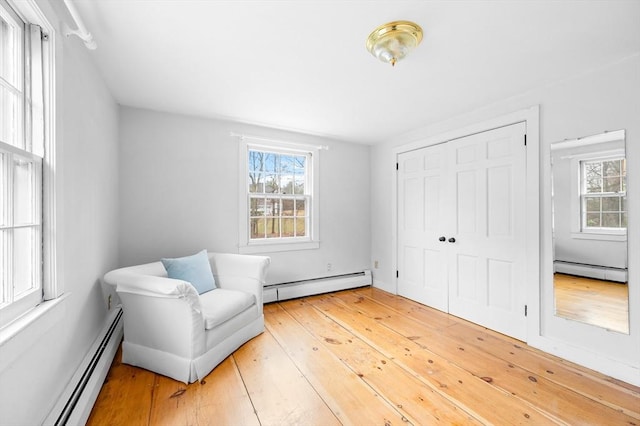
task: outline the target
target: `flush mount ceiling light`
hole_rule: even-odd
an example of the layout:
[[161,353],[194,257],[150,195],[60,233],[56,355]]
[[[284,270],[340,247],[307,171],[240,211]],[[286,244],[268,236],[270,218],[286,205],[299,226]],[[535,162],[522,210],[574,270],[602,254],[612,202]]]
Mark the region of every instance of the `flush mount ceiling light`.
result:
[[393,67],[397,61],[405,57],[407,53],[417,46],[421,41],[423,37],[423,33],[421,27],[414,23],[409,21],[394,21],[378,27],[371,33],[367,39],[366,45],[371,54],[384,62],[390,63]]

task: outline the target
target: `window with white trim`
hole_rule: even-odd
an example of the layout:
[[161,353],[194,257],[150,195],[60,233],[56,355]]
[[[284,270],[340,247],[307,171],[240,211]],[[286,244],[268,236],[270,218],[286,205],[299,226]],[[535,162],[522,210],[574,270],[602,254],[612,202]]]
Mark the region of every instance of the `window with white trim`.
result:
[[[47,160],[45,153],[46,138],[45,119],[45,73],[48,62],[43,55],[43,33],[41,27],[28,22],[4,0],[0,0],[0,267],[0,328],[43,301],[44,276],[43,267],[43,168]],[[30,5],[22,6],[32,10]]]
[[619,157],[615,158],[595,159],[580,161],[581,181],[580,189],[581,207],[581,226],[583,231],[595,231],[612,232],[626,230],[627,224],[626,197],[626,163],[625,158]]
[[243,217],[240,227],[240,252],[251,253],[317,248],[318,215],[317,175],[318,149],[314,147],[301,147],[293,144],[243,139],[241,146],[241,174],[242,190],[240,210]]

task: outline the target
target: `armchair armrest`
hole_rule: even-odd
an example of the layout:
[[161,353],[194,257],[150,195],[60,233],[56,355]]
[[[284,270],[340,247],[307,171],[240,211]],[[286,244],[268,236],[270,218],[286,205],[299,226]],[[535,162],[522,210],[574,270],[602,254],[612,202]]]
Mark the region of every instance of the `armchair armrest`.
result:
[[265,256],[222,253],[209,253],[209,257],[216,283],[220,288],[233,289],[247,292],[255,295],[260,311],[262,311],[263,299],[263,287],[266,281],[267,270],[270,263],[270,258]]
[[199,355],[204,349],[204,341],[201,337],[204,333],[204,321],[198,293],[189,282],[168,278],[161,263],[155,263],[124,268],[109,272],[104,277],[105,282],[115,287],[124,307],[125,323],[125,342],[142,346],[163,352],[175,354],[188,358]]

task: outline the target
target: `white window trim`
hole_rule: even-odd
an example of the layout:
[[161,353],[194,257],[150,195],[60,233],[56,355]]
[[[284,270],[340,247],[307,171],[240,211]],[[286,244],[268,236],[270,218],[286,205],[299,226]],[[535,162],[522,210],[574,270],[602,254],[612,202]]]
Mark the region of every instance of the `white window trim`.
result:
[[571,184],[574,191],[575,191],[571,198],[571,211],[573,212],[571,220],[571,237],[575,239],[600,240],[603,241],[627,241],[627,230],[600,228],[602,229],[582,229],[582,210],[581,197],[582,191],[581,184],[581,162],[586,161],[594,161],[625,157],[625,148],[620,148],[611,150],[576,155],[571,157],[571,172],[572,180]]
[[42,289],[42,302],[11,323],[0,329],[0,346],[2,346],[35,321],[45,316],[60,301],[64,291],[57,268],[56,249],[60,241],[55,231],[58,223],[57,216],[56,195],[57,179],[56,181],[57,157],[55,138],[56,128],[55,101],[56,63],[55,65],[56,32],[35,0],[23,0],[19,1],[7,0],[10,5],[24,22],[39,25],[48,38],[42,47],[43,62],[47,64],[44,68],[43,78],[44,104],[44,142],[45,156],[43,160],[42,175],[42,229],[43,247],[42,254],[43,266]]
[[[255,254],[312,249],[319,249],[319,153],[320,147],[306,145],[289,142],[271,140],[255,137],[241,136],[239,146],[239,254]],[[310,225],[311,233],[308,239],[300,240],[289,238],[272,239],[256,241],[249,238],[248,198],[247,194],[248,182],[248,152],[250,148],[290,152],[311,153],[311,164],[312,172],[310,177],[312,192]]]

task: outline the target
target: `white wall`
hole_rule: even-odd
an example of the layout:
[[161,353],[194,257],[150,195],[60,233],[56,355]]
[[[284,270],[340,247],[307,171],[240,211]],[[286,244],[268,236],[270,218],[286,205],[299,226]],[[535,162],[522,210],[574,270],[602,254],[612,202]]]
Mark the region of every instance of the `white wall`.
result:
[[76,37],[68,39],[61,35],[60,24],[66,15],[61,2],[38,0],[39,4],[57,31],[56,73],[57,113],[56,123],[57,163],[56,177],[57,183],[57,268],[61,286],[68,295],[55,309],[55,313],[36,321],[0,348],[0,422],[4,425],[32,425],[41,424],[102,328],[107,312],[105,298],[98,279],[117,264],[118,149],[117,138],[118,119],[117,106],[90,59],[90,53]]
[[[555,352],[570,357],[568,345],[595,361],[589,365],[605,368],[608,362],[612,367],[606,371],[614,375],[616,365],[621,367],[626,380],[640,383],[640,249],[640,197],[634,197],[640,187],[640,85],[640,55],[636,54],[623,60],[584,72],[572,78],[550,83],[546,86],[487,106],[479,110],[413,131],[373,148],[371,156],[372,206],[372,263],[379,259],[379,269],[373,269],[375,286],[395,292],[395,272],[392,267],[395,254],[392,217],[392,185],[395,162],[393,151],[394,147],[485,121],[536,105],[540,105],[541,229],[541,302],[542,306],[540,332],[544,339],[555,342]],[[556,330],[566,327],[554,318],[551,282],[550,186],[549,145],[554,142],[619,129],[626,129],[629,193],[629,260],[631,336],[614,336],[616,345],[606,345],[610,336],[603,337],[602,331],[576,331],[576,341],[567,344],[565,335]],[[579,327],[568,323],[567,327]]]
[[[238,253],[238,227],[243,215],[238,209],[239,197],[239,140],[229,134],[233,132],[313,145],[329,145],[329,150],[320,150],[320,249],[271,253],[272,262],[268,277],[269,284],[362,271],[369,266],[370,254],[370,221],[369,146],[360,145],[226,121],[198,118],[125,107],[120,108],[120,213],[121,223],[119,244],[121,266],[158,260],[162,257],[184,256],[205,248],[210,251]],[[332,265],[331,271],[327,271],[328,262]]]

